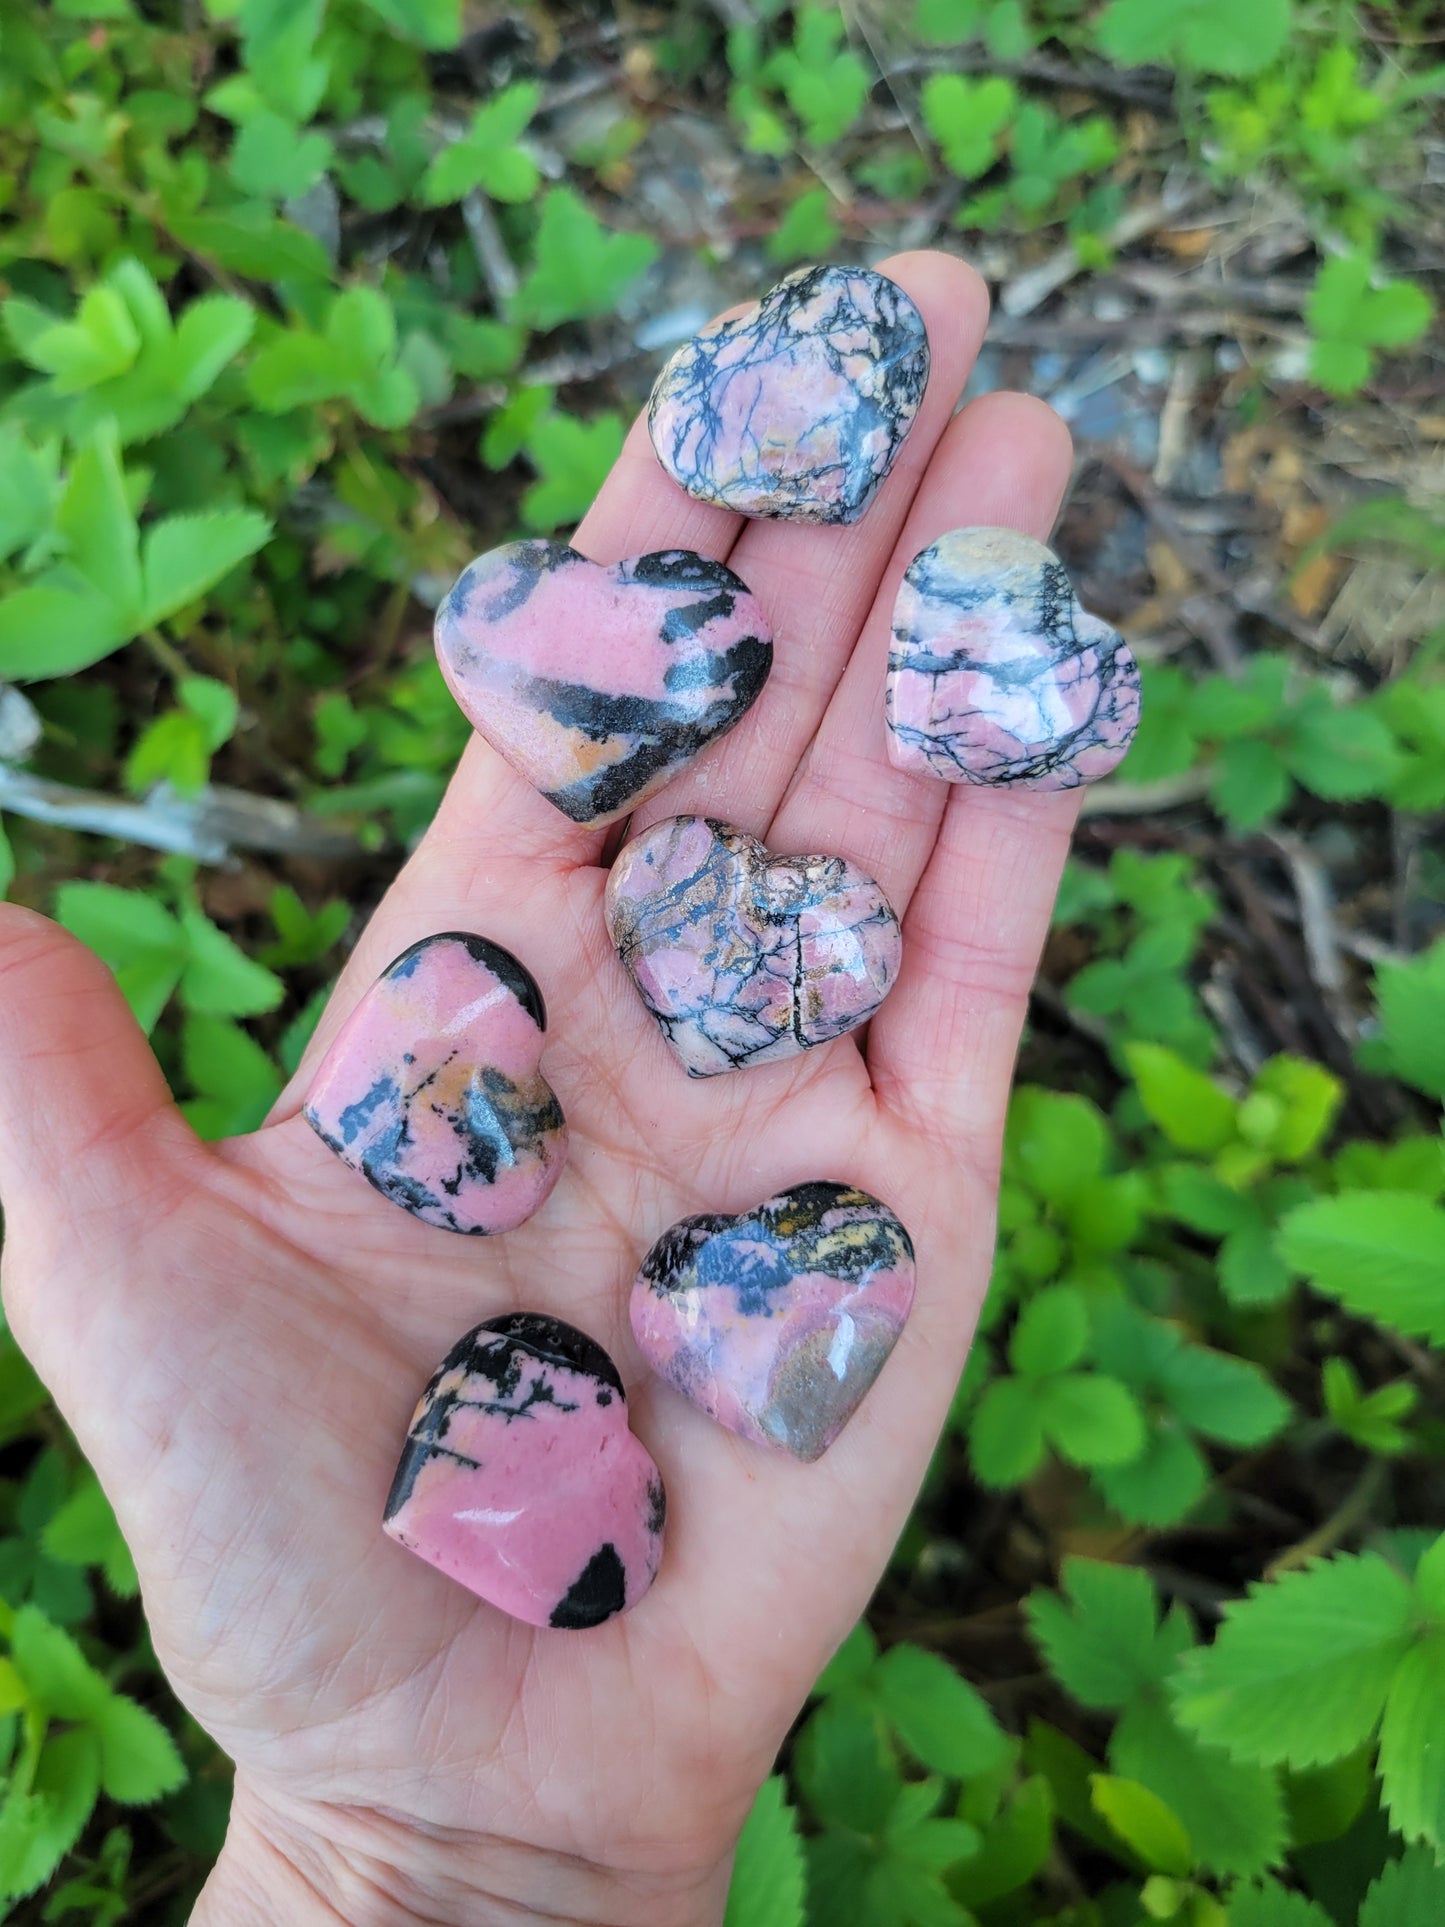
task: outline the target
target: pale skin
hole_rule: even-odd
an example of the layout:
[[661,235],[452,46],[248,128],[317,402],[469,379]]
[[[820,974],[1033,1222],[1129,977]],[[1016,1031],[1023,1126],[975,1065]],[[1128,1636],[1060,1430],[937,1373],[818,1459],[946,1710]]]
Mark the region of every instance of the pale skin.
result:
[[[474,738],[432,827],[362,934],[298,1075],[260,1132],[215,1146],[191,1136],[108,970],[40,915],[0,907],[0,1191],[6,1211],[3,1296],[15,1332],[95,1466],[134,1552],[156,1650],[179,1696],[238,1764],[232,1829],[193,1919],[207,1927],[562,1922],[638,1927],[718,1927],[738,1828],[814,1678],[867,1603],[917,1492],[964,1361],[989,1270],[1000,1137],[1017,1042],[1078,799],[953,787],[889,767],[881,707],[889,614],[905,566],[947,529],[989,523],[1047,537],[1070,473],[1067,432],[1040,402],[995,394],[952,414],[987,320],[983,283],[950,256],[917,252],[883,264],[923,309],[935,357],[926,401],[890,479],[861,524],[820,530],[750,522],[690,501],[658,470],[639,424],[574,543],[600,562],[677,546],[729,561],[770,611],[778,642],[773,678],[744,723],[640,811],[634,827],[694,809],[732,821],[781,851],[842,853],[879,879],[904,921],[904,970],[869,1031],[796,1060],[696,1083],[682,1075],[610,949],[601,916],[608,837],[570,825]],[[634,1426],[661,1466],[671,1502],[665,1556],[655,1587],[632,1612],[588,1632],[539,1631],[507,1620],[384,1538],[379,1519],[418,1390],[451,1343],[478,1320],[517,1308],[555,1313],[597,1337],[619,1361]],[[737,1441],[645,1373],[627,1327],[627,1290],[645,1248],[684,1214],[746,1209],[785,1186],[816,1177],[862,1185],[898,1211],[918,1247],[916,1309],[893,1357],[844,1436],[812,1467]],[[390,959],[420,936],[451,929],[479,931],[510,948],[539,979],[551,1018],[544,1067],[572,1127],[569,1167],[541,1214],[505,1238],[481,1242],[419,1224],[332,1157],[299,1115],[309,1076],[345,1016]]]

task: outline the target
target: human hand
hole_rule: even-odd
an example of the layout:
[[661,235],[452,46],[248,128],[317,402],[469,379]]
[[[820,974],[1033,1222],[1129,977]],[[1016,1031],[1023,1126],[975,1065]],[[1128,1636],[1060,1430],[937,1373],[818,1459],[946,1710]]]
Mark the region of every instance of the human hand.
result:
[[[602,918],[607,833],[571,825],[474,737],[432,827],[363,933],[294,1084],[260,1132],[205,1146],[185,1126],[108,970],[64,933],[30,912],[0,909],[0,1191],[7,1211],[3,1290],[12,1326],[94,1464],[134,1552],[155,1648],[178,1694],[238,1765],[232,1832],[195,1918],[209,1922],[569,1922],[698,1927],[721,1918],[736,1830],[815,1676],[867,1602],[917,1491],[960,1372],[989,1271],[999,1145],[1017,1040],[1078,798],[948,786],[895,771],[886,760],[882,691],[891,608],[906,563],[946,529],[988,522],[1046,536],[1069,475],[1068,435],[1042,403],[995,394],[949,418],[983,333],[987,302],[979,277],[946,255],[910,253],[884,264],[927,319],[934,369],[920,414],[878,502],[853,528],[751,523],[688,500],[659,470],[640,424],[573,542],[601,562],[677,546],[729,561],[770,612],[778,644],[772,680],[738,729],[643,807],[632,827],[699,810],[761,835],[772,849],[844,854],[879,880],[904,921],[903,973],[869,1030],[793,1060],[698,1083],[685,1078],[612,952]],[[584,1634],[534,1629],[504,1618],[384,1538],[380,1512],[419,1389],[457,1336],[480,1320],[515,1309],[553,1313],[594,1335],[620,1364],[635,1429],[660,1465],[672,1503],[661,1573],[637,1609]],[[918,1297],[894,1356],[839,1442],[812,1467],[741,1443],[642,1372],[628,1324],[627,1289],[645,1249],[684,1214],[745,1209],[786,1186],[817,1177],[860,1185],[899,1213],[918,1249]],[[371,1191],[308,1130],[299,1107],[320,1052],[384,965],[417,938],[453,928],[483,933],[512,950],[540,982],[550,1017],[544,1068],[571,1125],[568,1169],[539,1215],[486,1244],[422,1225]]]

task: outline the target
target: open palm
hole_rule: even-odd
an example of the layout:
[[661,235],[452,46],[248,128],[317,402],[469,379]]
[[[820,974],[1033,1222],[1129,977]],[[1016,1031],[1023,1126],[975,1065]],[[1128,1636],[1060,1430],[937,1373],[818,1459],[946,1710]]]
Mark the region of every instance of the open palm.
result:
[[[649,803],[632,827],[694,809],[737,824],[778,850],[841,853],[878,878],[905,922],[903,974],[863,1042],[845,1038],[798,1060],[697,1083],[683,1076],[610,949],[602,918],[604,833],[573,827],[474,739],[438,816],[359,942],[294,1086],[259,1133],[208,1147],[189,1134],[108,972],[55,927],[24,911],[0,912],[0,1176],[7,1213],[4,1294],[14,1328],[97,1469],[133,1548],[158,1654],[181,1697],[239,1765],[231,1854],[268,1858],[346,1921],[529,1919],[705,1922],[719,1917],[734,1834],[814,1676],[868,1599],[917,1489],[959,1372],[988,1272],[998,1143],[1019,1027],[1073,818],[1069,797],[960,789],[896,773],[886,762],[881,694],[891,603],[908,560],[947,528],[989,522],[1046,535],[1068,474],[1067,436],[1041,404],[995,395],[952,415],[986,319],[981,282],[948,256],[918,253],[883,265],[922,308],[933,346],[933,377],[918,421],[875,507],[852,529],[749,523],[688,500],[661,474],[637,428],[575,542],[597,561],[684,546],[727,561],[763,601],[778,638],[774,677],[738,730]],[[471,1324],[514,1308],[555,1313],[597,1337],[619,1361],[636,1429],[662,1468],[672,1506],[658,1582],[634,1611],[585,1634],[533,1629],[505,1619],[382,1537],[380,1514],[413,1402],[438,1359]],[[919,1262],[917,1306],[892,1361],[837,1445],[813,1467],[740,1443],[642,1372],[627,1324],[627,1289],[645,1248],[683,1214],[748,1208],[782,1187],[817,1177],[855,1183],[888,1201],[912,1232]],[[545,1070],[572,1127],[568,1169],[540,1214],[504,1239],[467,1240],[413,1221],[331,1156],[298,1114],[315,1058],[380,969],[416,938],[449,929],[483,932],[515,953],[540,981],[550,1015]]]

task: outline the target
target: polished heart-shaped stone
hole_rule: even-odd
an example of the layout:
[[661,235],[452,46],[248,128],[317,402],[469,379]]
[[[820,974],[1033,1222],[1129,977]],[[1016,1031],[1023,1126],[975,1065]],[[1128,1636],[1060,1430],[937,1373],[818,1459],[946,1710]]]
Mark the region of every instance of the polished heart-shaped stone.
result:
[[425,938],[397,957],[357,1005],[324,1056],[304,1105],[305,1118],[333,1151],[387,1197],[431,1225],[481,1236],[511,1230],[535,1213],[556,1183],[566,1157],[567,1132],[560,1104],[539,1068],[547,1019],[541,994],[529,972],[504,948],[478,935],[450,932]]
[[470,563],[437,612],[435,631],[438,659],[453,696],[476,730],[558,809],[578,824],[599,824],[626,813],[737,723],[758,696],[772,667],[772,634],[758,601],[725,565],[683,549],[654,553],[606,566],[591,562],[562,542],[535,540],[507,544]]
[[742,316],[712,323],[673,354],[655,383],[649,410],[650,435],[661,465],[692,497],[747,515],[818,524],[854,522],[865,512],[891,468],[921,404],[929,373],[929,348],[923,316],[902,288],[881,274],[861,268],[813,267],[791,273]]
[[1138,725],[1141,680],[1133,654],[1116,631],[1081,608],[1063,564],[1043,543],[1006,529],[972,528],[948,533],[924,550],[907,569],[896,603],[885,697],[889,755],[896,767],[959,782],[1051,790],[1076,787],[1107,775],[1123,759]]
[[653,1582],[662,1554],[666,1501],[658,1468],[629,1427],[623,1383],[610,1356],[588,1336],[556,1318],[515,1312],[480,1324],[458,1342],[429,1382],[413,1415],[385,1511],[385,1532],[413,1553],[500,1610],[531,1625],[578,1629],[595,1626],[636,1604]]
[[702,1214],[681,1221],[661,1237],[643,1261],[631,1295],[631,1322],[640,1348],[651,1367],[715,1420],[745,1438],[781,1447],[803,1461],[815,1461],[831,1445],[871,1387],[896,1343],[913,1301],[915,1273],[912,1240],[891,1209],[866,1193],[833,1181],[800,1184],[739,1215]]
[[625,845],[612,867],[604,901],[609,933],[639,992],[690,1075],[700,1077],[788,1058],[853,1030],[874,1014],[896,979],[902,953],[898,921],[879,884],[841,856],[775,856],[757,839],[736,828],[698,815],[665,819]]

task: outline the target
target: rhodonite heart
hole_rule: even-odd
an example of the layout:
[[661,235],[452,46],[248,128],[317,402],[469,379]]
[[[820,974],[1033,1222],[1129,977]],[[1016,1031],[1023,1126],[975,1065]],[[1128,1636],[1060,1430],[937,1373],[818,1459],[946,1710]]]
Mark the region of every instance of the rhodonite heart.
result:
[[599,824],[626,813],[737,723],[760,693],[772,664],[772,636],[761,607],[742,581],[722,564],[683,549],[654,553],[606,566],[591,562],[563,543],[536,539],[504,545],[470,563],[438,611],[435,630],[437,654],[449,688],[471,723],[547,800],[578,824]]
[[916,557],[905,575],[895,607],[885,700],[890,758],[897,767],[961,782],[1053,790],[1080,786],[1108,774],[1121,761],[1134,735],[1140,712],[1140,677],[1134,656],[1117,632],[1081,607],[1063,565],[1043,543],[1009,530],[976,527],[946,534]]
[[666,1503],[658,1468],[628,1425],[625,1394],[614,1362],[596,1341],[556,1318],[515,1312],[480,1324],[459,1341],[430,1380],[415,1411],[385,1510],[384,1530],[407,1549],[504,1612],[533,1626],[589,1628],[636,1604],[652,1583],[661,1559]]
[[794,1186],[739,1216],[699,1215],[675,1224],[648,1252],[633,1286],[630,1317],[640,1348],[651,1366],[712,1418],[745,1438],[782,1447],[804,1462],[819,1458],[852,1416],[891,1353],[911,1308],[915,1280],[913,1247],[905,1229],[888,1207],[862,1191],[829,1181]]
[[533,1214],[551,1192],[565,1161],[568,1133],[559,1103],[539,1068],[547,1019],[540,991],[529,972],[503,947],[470,933],[444,933],[421,940],[396,959],[363,998],[337,1035],[319,1068],[304,1107],[305,1118],[333,1151],[387,1197],[426,1222],[458,1232],[483,1235],[511,1230]]
[[774,856],[760,841],[733,827],[697,815],[663,820],[626,845],[612,866],[604,911],[612,939],[643,1000],[691,1076],[701,1077],[791,1057],[853,1030],[872,1016],[894,983],[902,954],[898,920],[877,882],[840,856]]
[[861,268],[817,267],[797,270],[735,319],[714,322],[675,352],[658,377],[649,406],[649,430],[662,467],[693,497],[747,515],[816,523],[852,523],[865,512],[888,473],[916,416],[929,377],[929,349],[923,316],[903,289],[882,274]]

